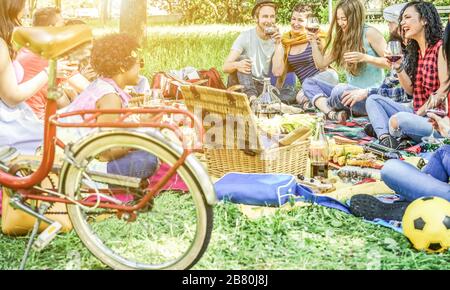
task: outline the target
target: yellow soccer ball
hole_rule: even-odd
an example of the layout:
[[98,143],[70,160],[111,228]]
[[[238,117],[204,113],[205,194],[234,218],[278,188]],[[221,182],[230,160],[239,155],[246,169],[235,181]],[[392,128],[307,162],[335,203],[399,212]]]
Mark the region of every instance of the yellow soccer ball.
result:
[[403,219],[403,228],[405,236],[409,239],[412,244],[417,250],[424,251],[431,253],[442,253],[449,249],[450,245],[450,202],[438,197],[426,197],[417,200],[410,204],[405,213]]

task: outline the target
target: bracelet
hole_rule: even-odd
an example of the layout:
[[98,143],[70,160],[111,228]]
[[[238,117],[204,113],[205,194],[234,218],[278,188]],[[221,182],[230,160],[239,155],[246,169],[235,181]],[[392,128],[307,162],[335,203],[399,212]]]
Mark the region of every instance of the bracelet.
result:
[[402,63],[399,68],[395,69],[398,75],[399,74],[402,72],[403,72],[404,68],[404,67],[403,63]]

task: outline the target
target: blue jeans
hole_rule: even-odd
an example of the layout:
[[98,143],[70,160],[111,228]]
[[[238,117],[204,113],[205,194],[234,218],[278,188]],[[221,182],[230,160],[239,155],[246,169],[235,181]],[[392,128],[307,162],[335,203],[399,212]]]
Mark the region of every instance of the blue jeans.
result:
[[[295,73],[287,73],[285,81],[281,89],[279,89],[280,93],[278,97],[279,97],[282,102],[287,105],[293,105],[297,104],[296,95],[297,97],[296,82],[296,77]],[[273,86],[276,86],[277,78],[272,75],[272,72],[271,75],[271,82]]]
[[[328,106],[332,109],[334,109],[338,111],[343,110],[350,111],[349,107],[343,105],[342,100],[342,96],[345,91],[349,91],[354,90],[359,88],[346,84],[339,84],[336,86],[332,84],[327,83],[314,77],[306,79],[303,83],[303,90],[306,97],[310,100],[312,104],[315,104],[316,100],[321,97],[326,97]],[[367,115],[365,104],[365,100],[356,104],[353,108],[353,114],[359,116],[363,116]]]
[[413,110],[400,103],[394,102],[389,98],[378,95],[371,95],[366,101],[366,110],[368,114],[371,123],[378,137],[389,134],[389,121],[392,116],[400,112],[408,112],[412,113]]
[[[260,96],[264,88],[264,83],[253,80],[253,76],[250,74],[245,74],[240,72],[236,72],[229,75],[227,87],[231,87],[235,85],[240,85],[244,86],[243,91],[247,96]],[[295,86],[295,74],[288,74],[288,77],[282,88],[280,89],[280,93],[278,96],[282,102],[288,105],[296,104],[296,96],[297,92]],[[275,79],[272,83],[276,81]]]
[[248,97],[253,96],[257,97],[262,93],[263,89],[263,83],[258,82],[253,80],[253,78],[252,74],[245,74],[240,72],[237,72],[229,74],[228,79],[227,87],[231,87],[235,85],[241,85],[245,88],[243,88],[243,93],[247,95]]
[[153,175],[156,171],[158,167],[159,163],[158,159],[153,155],[147,152],[143,151],[135,151],[128,154],[121,158],[108,162],[107,167],[107,173],[124,176],[139,178],[141,179],[148,178]]
[[439,149],[433,156],[425,168],[423,173],[413,166],[405,162],[398,160],[390,160],[385,163],[381,173],[382,179],[386,184],[390,188],[407,200],[411,202],[422,197],[427,197],[431,196],[440,197],[450,201],[450,186],[449,182],[450,170],[450,146],[446,145]]
[[[396,130],[390,127],[390,132],[392,136],[397,137],[404,136],[408,136],[416,142],[421,143],[423,137],[427,137],[431,135],[433,128],[428,118],[419,116],[413,113],[405,112],[400,112],[393,116],[397,119],[399,128]],[[437,138],[443,138],[436,130],[433,135]]]

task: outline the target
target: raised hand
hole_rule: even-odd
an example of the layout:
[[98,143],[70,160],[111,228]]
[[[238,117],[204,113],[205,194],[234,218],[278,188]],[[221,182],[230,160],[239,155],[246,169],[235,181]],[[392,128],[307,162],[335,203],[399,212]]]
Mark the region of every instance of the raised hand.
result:
[[347,91],[343,93],[342,97],[342,101],[343,105],[344,105],[351,108],[352,107],[359,102],[365,100],[368,96],[368,91],[363,89],[359,89],[357,90]]
[[240,61],[239,60],[236,64],[236,67],[237,71],[246,74],[251,74],[252,70],[252,63],[250,59],[244,59]]

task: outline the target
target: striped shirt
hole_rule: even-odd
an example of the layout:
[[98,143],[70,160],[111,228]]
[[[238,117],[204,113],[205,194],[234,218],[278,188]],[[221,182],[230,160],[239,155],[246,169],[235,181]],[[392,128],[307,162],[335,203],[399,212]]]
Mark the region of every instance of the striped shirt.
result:
[[316,68],[312,54],[312,48],[309,43],[305,51],[299,54],[295,55],[288,55],[288,62],[290,69],[289,71],[294,71],[301,83],[307,78],[312,77],[321,72]]

